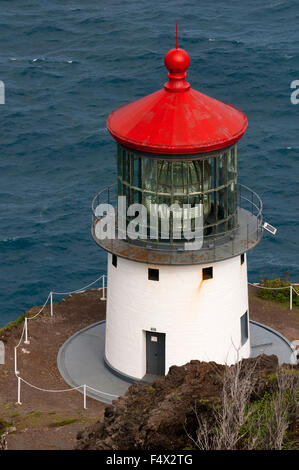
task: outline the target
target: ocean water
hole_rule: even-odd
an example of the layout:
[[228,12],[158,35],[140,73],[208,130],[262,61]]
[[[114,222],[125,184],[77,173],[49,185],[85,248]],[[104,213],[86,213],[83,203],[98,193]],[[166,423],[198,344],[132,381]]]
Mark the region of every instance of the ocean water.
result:
[[0,106],[0,325],[14,319],[30,307],[44,302],[50,290],[68,291],[84,286],[106,271],[106,253],[96,246],[90,235],[92,198],[102,187],[115,181],[115,145],[105,127],[106,117],[115,107],[161,88],[166,80],[166,71],[163,64],[164,54],[175,45],[175,21],[179,22],[179,45],[187,50],[191,58],[188,78],[192,87],[241,108],[248,115],[249,127],[239,146],[239,181],[255,190],[263,199],[265,220],[279,228],[276,237],[266,235],[256,249],[248,254],[249,280],[257,281],[264,277],[284,276],[287,271],[293,281],[298,281],[298,193],[299,105],[290,104],[290,82],[299,79],[299,6],[297,1],[287,0],[231,2],[202,0],[149,2],[144,0],[126,2],[113,0],[59,1],[0,0],[0,78],[6,85],[6,104]]

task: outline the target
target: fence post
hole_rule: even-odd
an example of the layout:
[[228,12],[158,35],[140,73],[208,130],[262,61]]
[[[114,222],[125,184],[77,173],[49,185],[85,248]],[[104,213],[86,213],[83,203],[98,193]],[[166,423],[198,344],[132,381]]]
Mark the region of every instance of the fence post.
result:
[[293,290],[292,286],[290,286],[290,310],[292,310],[292,290]]
[[20,373],[19,372],[17,369],[17,347],[15,347],[14,350],[14,359],[15,369],[15,373],[16,375]]
[[53,317],[53,292],[50,292],[50,309],[51,317]]
[[18,375],[18,391],[17,404],[21,405],[22,404],[20,400],[21,396],[21,379]]
[[86,384],[83,385],[84,399],[84,409],[86,409],[87,408],[86,403]]
[[105,293],[105,275],[103,275],[102,278],[102,295],[101,300],[106,300]]
[[30,341],[28,339],[28,319],[29,318],[25,317],[25,339],[24,343],[26,344],[30,344]]

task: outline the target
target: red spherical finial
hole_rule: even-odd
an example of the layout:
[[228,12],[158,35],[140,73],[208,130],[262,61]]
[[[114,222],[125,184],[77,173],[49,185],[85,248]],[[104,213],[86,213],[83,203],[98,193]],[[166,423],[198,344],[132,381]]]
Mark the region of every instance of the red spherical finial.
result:
[[164,61],[166,67],[171,74],[176,73],[185,73],[188,68],[190,64],[190,59],[189,55],[184,49],[178,48],[174,48],[169,51],[165,56]]
[[167,91],[187,91],[190,87],[190,83],[186,82],[185,77],[187,76],[186,71],[190,64],[190,59],[189,55],[185,50],[178,47],[178,27],[176,22],[176,48],[169,50],[165,56],[164,61],[165,65],[169,72],[168,73],[169,80],[164,86]]
[[189,89],[191,85],[184,79],[187,75],[186,71],[190,64],[190,58],[188,53],[183,49],[179,48],[175,48],[170,50],[165,56],[164,61],[165,65],[169,72],[168,73],[169,80],[164,86],[167,91],[185,91]]

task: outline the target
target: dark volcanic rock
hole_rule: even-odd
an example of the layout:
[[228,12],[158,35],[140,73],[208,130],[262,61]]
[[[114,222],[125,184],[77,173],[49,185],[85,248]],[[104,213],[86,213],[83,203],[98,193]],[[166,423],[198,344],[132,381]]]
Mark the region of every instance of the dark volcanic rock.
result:
[[[207,363],[194,360],[181,367],[175,366],[171,367],[167,376],[159,378],[151,384],[136,383],[129,387],[125,395],[114,401],[112,406],[106,408],[103,422],[99,422],[86,429],[78,435],[77,449],[122,450],[148,450],[181,450],[191,444],[185,429],[185,423],[188,422],[188,433],[195,433],[197,422],[194,410],[195,406],[200,413],[208,413],[212,405],[220,401],[222,392],[222,378],[226,367],[212,362]],[[276,356],[260,356],[255,372],[258,376],[256,394],[261,394],[274,383],[266,377],[277,371],[278,363]],[[250,365],[254,359],[246,359],[242,363]]]

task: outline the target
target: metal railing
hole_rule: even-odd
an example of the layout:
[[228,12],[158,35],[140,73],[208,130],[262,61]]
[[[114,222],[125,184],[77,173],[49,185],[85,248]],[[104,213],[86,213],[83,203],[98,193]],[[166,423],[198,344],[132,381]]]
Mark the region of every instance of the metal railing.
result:
[[[93,237],[98,244],[108,251],[115,253],[124,252],[124,243],[126,246],[126,253],[125,257],[134,257],[134,248],[142,248],[148,252],[142,254],[142,261],[152,262],[155,257],[150,254],[151,250],[162,255],[162,253],[168,254],[168,259],[165,258],[161,264],[186,264],[206,261],[208,262],[221,260],[245,252],[252,248],[260,241],[263,232],[262,223],[262,213],[263,205],[261,199],[256,193],[246,186],[241,184],[237,184],[237,199],[238,203],[237,216],[237,224],[233,229],[208,235],[204,235],[202,248],[198,251],[196,256],[194,251],[190,253],[184,250],[184,240],[178,242],[170,239],[164,242],[148,239],[144,240],[140,239],[134,240],[127,236],[125,239],[120,240],[118,236],[118,222],[116,184],[113,184],[102,189],[94,198],[92,202],[92,211]],[[110,240],[109,239],[101,240],[97,238],[95,229],[97,221],[103,218],[96,209],[103,204],[108,204],[114,208],[115,214],[115,238]],[[181,253],[185,253],[185,260]]]

